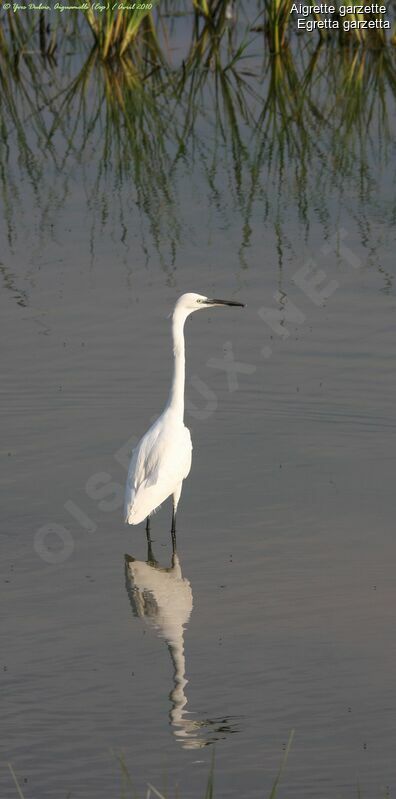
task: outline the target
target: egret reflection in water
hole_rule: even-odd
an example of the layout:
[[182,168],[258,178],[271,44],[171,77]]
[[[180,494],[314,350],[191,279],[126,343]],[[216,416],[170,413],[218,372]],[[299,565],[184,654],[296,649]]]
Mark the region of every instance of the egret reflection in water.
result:
[[138,617],[156,632],[167,644],[173,666],[173,687],[169,695],[171,706],[169,717],[175,736],[185,749],[201,748],[218,740],[228,733],[238,732],[234,724],[230,723],[230,718],[221,718],[200,720],[192,718],[190,713],[186,710],[187,698],[185,691],[188,681],[185,675],[186,667],[184,644],[184,635],[193,607],[193,594],[189,580],[182,575],[181,564],[176,550],[173,551],[171,567],[160,566],[153,555],[151,539],[148,539],[147,561],[139,561],[129,555],[125,555],[125,567],[126,587],[134,615]]

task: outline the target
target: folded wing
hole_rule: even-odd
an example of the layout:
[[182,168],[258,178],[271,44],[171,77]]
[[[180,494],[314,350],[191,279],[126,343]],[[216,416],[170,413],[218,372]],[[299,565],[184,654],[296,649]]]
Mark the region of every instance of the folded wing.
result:
[[133,451],[128,473],[125,498],[125,521],[130,524],[138,524],[148,516],[169,496],[173,493],[189,473],[191,465],[191,456],[192,446],[189,430],[184,426],[160,417],[147,432]]

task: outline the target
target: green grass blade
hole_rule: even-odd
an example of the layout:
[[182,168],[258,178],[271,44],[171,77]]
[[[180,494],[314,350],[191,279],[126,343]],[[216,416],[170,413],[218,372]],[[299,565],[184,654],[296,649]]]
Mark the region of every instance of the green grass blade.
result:
[[270,794],[269,799],[275,799],[281,777],[286,766],[287,761],[292,744],[295,730],[291,730],[285,752],[282,759],[278,773],[276,777]]
[[166,799],[166,797],[161,793],[153,786],[149,783],[148,782],[148,787],[154,794],[159,799]]
[[8,767],[12,776],[14,782],[20,799],[25,799],[21,788],[19,784],[15,773],[11,763],[7,763]]
[[215,754],[215,750],[213,749],[211,764],[210,772],[209,773],[207,786],[206,790],[205,799],[213,799],[214,781],[214,774]]

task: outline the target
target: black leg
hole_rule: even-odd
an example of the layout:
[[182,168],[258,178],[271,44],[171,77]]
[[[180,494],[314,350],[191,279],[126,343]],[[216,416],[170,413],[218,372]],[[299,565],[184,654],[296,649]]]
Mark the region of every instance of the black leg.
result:
[[157,562],[153,553],[151,539],[149,542],[148,540],[147,551],[147,563],[150,565],[156,566]]
[[172,547],[173,555],[176,551],[176,514],[175,509],[173,506],[172,519],[171,533],[172,539]]
[[150,517],[147,517],[146,523],[146,527],[147,549],[147,562],[153,564],[154,566],[157,562],[154,556],[152,548],[152,540],[150,534]]

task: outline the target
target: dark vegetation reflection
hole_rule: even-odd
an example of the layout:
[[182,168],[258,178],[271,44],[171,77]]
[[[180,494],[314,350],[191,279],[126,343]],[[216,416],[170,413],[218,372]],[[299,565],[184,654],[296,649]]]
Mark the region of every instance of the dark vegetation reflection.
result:
[[[287,211],[296,209],[308,240],[311,220],[318,220],[327,239],[330,223],[329,195],[335,192],[340,208],[348,210],[350,198],[364,210],[376,197],[380,169],[389,166],[395,140],[394,119],[387,111],[393,107],[396,86],[395,49],[383,31],[342,36],[297,35],[286,3],[195,2],[194,7],[165,0],[152,13],[134,17],[76,12],[64,16],[3,13],[0,23],[0,176],[10,247],[18,237],[18,219],[25,200],[20,193],[21,176],[28,179],[40,217],[39,228],[49,230],[65,204],[73,171],[79,166],[86,185],[93,248],[98,234],[110,225],[112,234],[127,245],[131,209],[136,207],[145,224],[141,229],[143,251],[153,245],[165,267],[174,264],[184,222],[178,182],[197,165],[205,177],[208,205],[218,208],[231,203],[240,217],[239,262],[244,267],[256,209],[275,226],[280,262],[284,246],[294,247],[287,237]],[[381,210],[384,223],[390,223],[394,206],[386,202]]]
[[169,718],[175,737],[185,749],[200,748],[215,742],[238,730],[232,718],[209,718],[199,721],[186,708],[187,702],[186,689],[187,683],[184,638],[185,632],[193,607],[193,594],[189,580],[182,575],[181,565],[177,552],[173,552],[170,567],[160,566],[154,556],[151,540],[148,539],[147,561],[139,561],[129,555],[125,555],[125,573],[126,587],[134,616],[138,617],[151,628],[167,645],[173,668],[173,686],[169,696],[171,704]]

